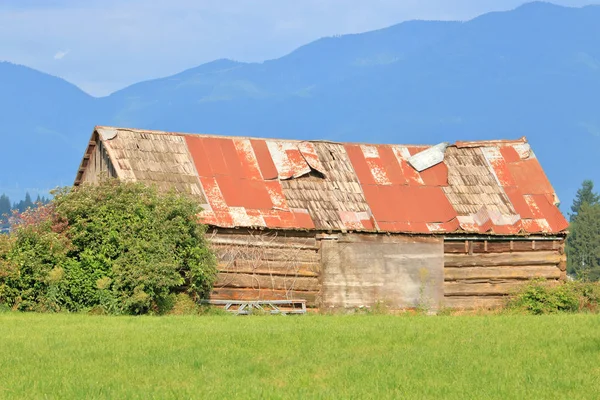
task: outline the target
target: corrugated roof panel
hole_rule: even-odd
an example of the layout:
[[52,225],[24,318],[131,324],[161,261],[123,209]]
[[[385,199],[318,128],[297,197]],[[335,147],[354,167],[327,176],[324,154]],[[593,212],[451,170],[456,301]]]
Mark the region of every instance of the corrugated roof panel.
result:
[[[410,185],[423,185],[424,183],[420,175],[414,168],[409,165],[407,160],[411,157],[411,154],[409,148],[405,146],[392,146],[392,149],[397,159],[407,184]],[[418,148],[411,148],[416,152],[420,149]]]
[[[213,176],[229,176],[229,170],[225,161],[222,150],[222,142],[231,142],[231,139],[209,137],[201,139],[205,150],[205,154],[212,170]],[[193,161],[197,161],[195,157]]]
[[254,139],[250,141],[256,157],[262,176],[264,180],[272,180],[277,178],[278,172],[270,153],[267,144],[264,140]]
[[325,169],[320,160],[314,145],[309,142],[302,142],[298,144],[298,148],[301,154],[310,167],[319,172],[324,173]]
[[208,199],[208,203],[213,211],[228,211],[229,206],[228,205],[215,178],[209,177],[200,177],[201,184]]
[[273,161],[278,172],[278,177],[281,179],[285,179],[296,178],[309,173],[311,169],[295,143],[289,142],[267,140],[267,145]]
[[361,185],[375,185],[376,183],[371,172],[371,170],[364,156],[363,149],[358,145],[346,145],[345,147],[350,161]]
[[514,186],[517,186],[522,193],[527,194],[541,194],[552,193],[554,192],[548,180],[537,159],[529,159],[507,164],[514,181]]
[[399,161],[394,153],[392,146],[379,146],[379,155],[381,162],[382,167],[386,172],[386,176],[389,184],[394,184],[405,185],[409,183],[404,175],[401,165]]
[[303,209],[294,209],[293,211],[294,215],[297,225],[298,228],[307,229],[314,229],[315,225],[312,219],[307,210]]
[[504,189],[506,194],[510,200],[517,214],[523,219],[527,219],[534,218],[533,214],[522,193],[515,187],[505,187]]
[[545,195],[531,195],[531,196],[537,205],[538,209],[548,223],[551,232],[559,232],[568,228],[569,223],[564,217],[557,207],[550,203]]
[[185,138],[189,151],[194,161],[195,166],[199,176],[202,177],[213,177],[213,172],[204,147],[202,138],[196,136],[186,135]]
[[504,146],[499,149],[501,154],[505,161],[509,163],[521,161],[521,157],[514,147],[510,146]]
[[108,128],[114,135],[103,141],[117,176],[122,179],[152,182],[163,188],[171,187],[198,195],[205,209],[199,216],[205,223],[225,227],[247,226],[292,229],[357,230],[421,233],[466,232],[492,234],[555,233],[564,231],[569,224],[555,205],[556,196],[528,143],[523,139],[515,141],[466,142],[446,148],[443,161],[418,173],[407,161],[411,156],[429,148],[429,146],[368,145],[218,137],[207,135],[187,135]]
[[251,140],[243,139],[241,140],[236,140],[234,141],[237,153],[242,165],[242,167],[244,170],[243,176],[248,179],[255,180],[263,180],[258,162],[252,145],[250,141]]
[[286,199],[279,181],[265,181],[265,187],[270,197],[274,209],[283,210],[288,209],[288,207]]
[[446,163],[440,163],[436,165],[425,170],[421,171],[420,175],[424,185],[429,186],[448,186],[448,169]]

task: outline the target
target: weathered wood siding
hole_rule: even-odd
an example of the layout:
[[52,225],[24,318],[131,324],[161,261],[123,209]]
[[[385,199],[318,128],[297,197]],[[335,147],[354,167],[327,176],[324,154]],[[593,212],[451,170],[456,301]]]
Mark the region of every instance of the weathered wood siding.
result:
[[267,232],[243,230],[226,230],[220,229],[207,234],[219,260],[219,274],[211,296],[212,299],[267,300],[305,299],[308,307],[316,307],[320,304],[321,292],[320,274],[321,270],[318,244],[314,233],[310,234],[299,232]]
[[322,262],[323,304],[324,309],[333,308],[348,308],[373,305],[377,302],[382,302],[394,309],[411,308],[421,306],[435,308],[443,301],[443,242],[442,238],[399,235],[392,236],[382,235],[341,234],[333,236],[331,240],[321,240]]
[[509,296],[533,278],[541,278],[556,281],[566,278],[566,257],[564,253],[564,239],[555,240],[519,240],[491,241],[482,240],[446,241],[444,245],[444,305],[453,308],[489,308],[501,306]]
[[98,141],[99,142],[92,142],[96,144],[88,148],[89,153],[85,154],[83,161],[86,165],[84,170],[80,178],[80,183],[97,183],[101,177],[115,177],[116,174],[106,150],[102,142]]

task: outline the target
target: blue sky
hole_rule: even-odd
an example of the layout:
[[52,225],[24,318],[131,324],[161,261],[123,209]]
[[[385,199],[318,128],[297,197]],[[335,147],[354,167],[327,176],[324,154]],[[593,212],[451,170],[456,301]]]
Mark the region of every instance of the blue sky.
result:
[[[219,58],[229,58],[241,61],[259,61],[279,57],[306,43],[324,36],[361,32],[381,28],[412,19],[447,20],[467,20],[486,12],[511,9],[525,2],[521,0],[0,0],[0,59],[26,65],[67,79],[93,95],[104,95],[138,81],[165,76]],[[598,4],[600,0],[554,0],[555,4],[571,6]]]

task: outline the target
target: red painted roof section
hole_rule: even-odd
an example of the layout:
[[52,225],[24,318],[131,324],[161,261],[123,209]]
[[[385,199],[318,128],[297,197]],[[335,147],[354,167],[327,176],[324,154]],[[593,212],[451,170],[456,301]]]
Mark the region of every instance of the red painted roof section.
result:
[[[221,227],[259,227],[279,229],[323,229],[321,212],[329,218],[339,218],[340,230],[379,231],[426,234],[465,233],[508,235],[525,234],[556,234],[564,231],[569,225],[555,204],[556,195],[533,152],[524,138],[516,141],[458,142],[447,149],[453,151],[454,160],[468,160],[460,156],[462,151],[479,156],[478,173],[466,174],[473,166],[445,160],[419,172],[408,163],[409,158],[430,147],[421,146],[344,144],[339,147],[347,155],[343,170],[335,170],[335,162],[323,155],[324,144],[320,142],[238,138],[203,135],[183,135],[201,187],[208,202],[200,217],[204,223]],[[487,184],[497,185],[494,197],[483,189],[478,189],[481,167],[488,173]],[[310,182],[309,186],[298,186],[299,197],[289,198],[290,186],[281,185],[286,180]],[[319,188],[320,182],[334,182],[341,190],[339,197]],[[450,173],[465,175],[460,187],[456,180],[449,180]],[[181,135],[177,133],[139,131],[144,134]],[[363,209],[343,201],[354,201],[365,205]],[[321,210],[314,204],[325,204],[330,208]],[[309,187],[303,200],[303,187]],[[351,175],[341,179],[342,173]]]

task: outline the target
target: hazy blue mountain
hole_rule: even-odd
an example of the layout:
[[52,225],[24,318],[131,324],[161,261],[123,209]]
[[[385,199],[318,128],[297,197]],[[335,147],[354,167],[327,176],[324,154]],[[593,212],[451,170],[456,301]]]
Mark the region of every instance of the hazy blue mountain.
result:
[[44,193],[50,188],[60,185],[71,184],[91,128],[97,119],[95,104],[98,100],[85,93],[75,86],[61,79],[25,67],[0,61],[0,193],[7,193],[13,200],[18,200],[28,191],[35,194]]
[[[24,187],[39,178],[49,185],[72,180],[84,145],[94,124],[111,124],[144,128],[271,137],[393,143],[433,143],[467,139],[516,138],[524,135],[528,137],[562,200],[568,203],[584,178],[600,181],[595,161],[600,154],[600,7],[566,8],[544,3],[531,3],[509,12],[491,13],[467,22],[442,22],[412,21],[373,32],[320,39],[281,58],[260,63],[240,63],[228,60],[218,60],[167,78],[138,83],[100,99],[91,98],[67,83],[38,73],[30,78],[11,77],[13,65],[0,67],[0,85],[6,80],[14,83],[13,94],[0,99],[8,121],[0,121],[0,136],[13,135],[7,161],[0,161],[0,167],[17,164],[23,159],[32,164],[30,170],[0,175],[0,187],[16,180]],[[40,129],[59,132],[77,146],[66,146],[54,136],[40,134]],[[42,160],[53,161],[48,168],[40,167]]]

